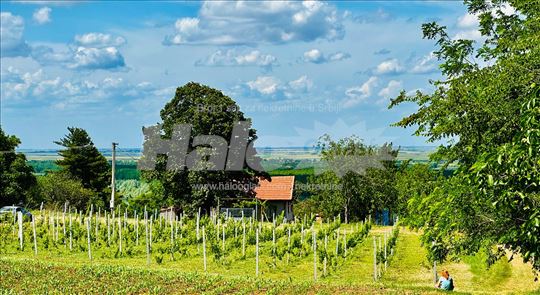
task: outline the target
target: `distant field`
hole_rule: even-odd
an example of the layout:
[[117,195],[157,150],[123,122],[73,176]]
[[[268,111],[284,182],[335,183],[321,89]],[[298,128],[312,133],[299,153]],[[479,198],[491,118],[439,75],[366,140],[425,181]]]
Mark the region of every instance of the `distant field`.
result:
[[[316,149],[312,148],[263,148],[258,150],[260,156],[262,160],[263,167],[273,175],[296,175],[300,181],[305,181],[309,175],[314,174],[314,168],[321,166],[320,157]],[[140,173],[137,169],[136,161],[140,155],[140,149],[119,149],[117,157],[116,168],[116,176],[118,180],[127,179],[140,179]],[[49,171],[54,171],[59,169],[55,162],[60,158],[56,150],[21,150],[27,157],[31,166],[37,174],[43,174]],[[429,155],[433,149],[426,147],[402,147],[397,157],[398,161],[411,160],[417,163],[429,163]],[[110,161],[111,150],[100,150]]]
[[[138,180],[140,177],[140,172],[137,168],[137,163],[133,160],[116,160],[116,179],[121,180],[133,179]],[[36,174],[42,175],[49,171],[55,171],[59,170],[58,164],[57,166],[54,160],[50,159],[42,160],[30,159],[32,160],[28,160],[28,164],[33,167]]]
[[[317,149],[312,147],[291,147],[289,148],[257,148],[257,152],[262,159],[279,159],[302,160],[313,160],[319,158],[319,154]],[[397,159],[402,160],[409,159],[421,161],[428,160],[429,154],[436,148],[422,146],[416,147],[400,147],[400,153]],[[29,160],[36,160],[40,161],[45,160],[55,160],[60,158],[56,149],[45,149],[41,150],[33,149],[21,149],[17,151],[25,154]],[[137,160],[140,156],[141,150],[137,148],[125,148],[127,149],[118,148],[116,156],[118,160]],[[111,159],[111,149],[100,149],[100,151],[106,158]]]

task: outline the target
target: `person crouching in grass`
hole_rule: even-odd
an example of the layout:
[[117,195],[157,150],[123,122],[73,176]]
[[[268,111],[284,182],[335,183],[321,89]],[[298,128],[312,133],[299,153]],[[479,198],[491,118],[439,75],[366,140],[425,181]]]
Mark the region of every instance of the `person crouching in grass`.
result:
[[438,288],[442,290],[450,291],[454,290],[454,286],[453,279],[449,274],[450,273],[446,270],[442,270],[441,272],[441,276],[439,279],[438,283],[436,284],[436,288]]

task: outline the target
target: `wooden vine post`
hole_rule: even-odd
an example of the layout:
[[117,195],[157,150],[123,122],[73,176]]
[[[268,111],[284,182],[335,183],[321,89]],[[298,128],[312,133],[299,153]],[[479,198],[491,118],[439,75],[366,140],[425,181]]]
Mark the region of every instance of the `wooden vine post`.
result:
[[259,230],[257,227],[256,232],[256,277],[258,277],[259,273]]
[[202,229],[202,233],[203,251],[203,256],[204,270],[206,273],[207,269],[207,265],[206,250],[206,241],[205,228],[203,225]]
[[20,245],[20,249],[22,252],[23,248],[23,237],[24,239],[23,232],[23,215],[21,211],[17,212],[18,224],[18,236]]
[[34,250],[34,254],[37,255],[37,245],[36,234],[35,219],[33,215],[32,217],[32,222],[33,234]]
[[313,251],[313,255],[314,273],[314,281],[317,281],[317,244],[315,230],[313,225],[312,230],[312,235]]
[[89,217],[86,221],[87,229],[87,234],[88,248],[88,252],[89,260],[92,261],[91,245],[90,234],[91,229],[90,228],[90,219]]
[[150,251],[149,238],[148,219],[148,214],[145,207],[144,215],[145,229],[146,234],[145,235],[146,249],[147,259],[147,263],[149,266],[150,262]]
[[377,272],[377,244],[376,237],[373,237],[373,273],[374,281],[377,281],[378,277]]

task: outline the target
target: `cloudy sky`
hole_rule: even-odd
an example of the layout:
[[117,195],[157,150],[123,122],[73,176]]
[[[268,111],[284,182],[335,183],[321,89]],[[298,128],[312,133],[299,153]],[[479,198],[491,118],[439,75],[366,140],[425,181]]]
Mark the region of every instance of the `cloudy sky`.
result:
[[388,101],[400,91],[430,90],[429,79],[438,79],[437,62],[432,53],[435,48],[432,41],[422,39],[421,23],[434,20],[446,25],[453,37],[479,38],[476,16],[467,15],[464,5],[457,1],[433,1],[259,2],[72,2],[1,2],[1,123],[4,130],[21,138],[23,148],[55,148],[54,142],[65,134],[68,125],[87,129],[98,147],[108,147],[113,140],[123,147],[140,147],[142,142],[141,127],[159,122],[159,110],[173,97],[175,88],[193,80],[221,90],[233,98],[253,121],[259,135],[258,146],[312,146],[320,135],[328,133],[337,138],[356,134],[372,145],[390,141],[398,145],[426,145],[425,139],[411,136],[412,130],[388,126],[416,109],[413,104],[387,110]]

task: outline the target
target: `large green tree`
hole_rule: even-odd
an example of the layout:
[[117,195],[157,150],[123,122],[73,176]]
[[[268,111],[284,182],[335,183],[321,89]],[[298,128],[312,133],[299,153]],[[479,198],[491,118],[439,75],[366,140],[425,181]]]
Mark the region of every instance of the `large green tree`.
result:
[[387,209],[393,211],[397,208],[397,192],[394,185],[397,168],[395,159],[398,151],[392,149],[392,145],[384,145],[380,147],[365,145],[359,137],[353,136],[336,140],[331,139],[327,134],[320,138],[318,146],[321,150],[321,160],[328,165],[323,173],[310,177],[309,181],[312,188],[313,199],[318,208],[327,218],[338,215],[342,216],[345,222],[352,220],[361,220],[372,214],[376,214],[379,210]]
[[98,151],[87,132],[83,129],[74,127],[68,127],[69,133],[64,137],[55,143],[65,148],[58,153],[62,158],[55,162],[61,168],[60,173],[66,173],[70,178],[75,179],[81,182],[83,187],[97,193],[104,204],[108,204],[107,200],[110,194],[110,190],[109,186],[111,174],[109,164],[104,156]]
[[[165,138],[170,138],[175,124],[187,124],[191,126],[190,142],[198,135],[218,135],[229,142],[235,123],[241,121],[252,122],[243,113],[233,99],[225,95],[220,91],[197,83],[191,82],[177,88],[173,99],[167,103],[160,113],[162,121],[162,129]],[[247,167],[239,171],[218,171],[186,169],[174,171],[166,170],[167,157],[159,157],[155,170],[143,172],[143,177],[147,180],[158,180],[163,184],[164,198],[163,205],[170,205],[174,204],[181,207],[185,212],[196,212],[200,208],[207,210],[218,205],[221,200],[222,206],[224,200],[239,197],[253,197],[253,190],[239,190],[235,191],[212,189],[205,185],[224,183],[232,183],[253,186],[258,182],[257,176],[269,177],[267,174]],[[190,143],[187,154],[195,150],[199,151],[209,147],[203,144],[195,147]],[[257,139],[256,130],[249,127],[248,134],[248,142]],[[253,160],[257,160],[254,149],[247,149],[246,156]]]
[[33,168],[27,164],[25,155],[21,153],[16,153],[16,147],[20,144],[20,140],[15,135],[6,135],[0,126],[0,206],[18,204],[26,204],[34,186],[36,185],[36,180],[33,174]]
[[[433,23],[423,24],[424,37],[437,41],[438,49],[434,52],[441,62],[441,70],[444,78],[433,82],[436,89],[433,93],[417,93],[411,96],[403,92],[392,102],[391,106],[406,102],[417,103],[419,110],[396,124],[404,127],[417,126],[416,134],[428,137],[430,141],[449,139],[449,144],[440,147],[432,159],[458,163],[458,169],[454,176],[436,186],[431,194],[408,212],[418,212],[415,217],[417,224],[422,224],[425,230],[424,240],[431,248],[431,259],[442,260],[449,254],[476,252],[482,247],[490,252],[493,261],[504,254],[506,250],[521,254],[524,260],[532,263],[535,269],[540,269],[540,206],[539,187],[540,183],[539,124],[540,117],[538,99],[540,80],[540,2],[524,0],[501,1],[465,0],[469,13],[477,15],[480,21],[479,29],[485,40],[480,45],[471,40],[455,40],[449,37],[444,26]],[[508,15],[508,4],[516,10]]]

